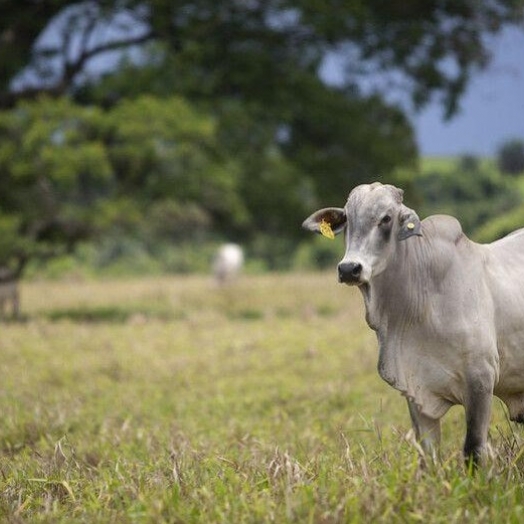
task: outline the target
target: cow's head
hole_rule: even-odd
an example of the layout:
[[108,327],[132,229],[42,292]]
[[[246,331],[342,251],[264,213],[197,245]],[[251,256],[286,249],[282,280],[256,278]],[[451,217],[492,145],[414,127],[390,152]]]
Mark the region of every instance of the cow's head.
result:
[[403,241],[415,235],[421,236],[421,227],[418,215],[402,203],[403,191],[393,186],[375,183],[370,185],[361,185],[352,190],[344,208],[325,208],[314,213],[304,221],[303,228],[319,233],[332,231],[336,235],[345,230],[346,252],[338,267],[339,282],[357,285],[369,283],[370,279],[384,271],[390,257],[395,251],[398,242]]

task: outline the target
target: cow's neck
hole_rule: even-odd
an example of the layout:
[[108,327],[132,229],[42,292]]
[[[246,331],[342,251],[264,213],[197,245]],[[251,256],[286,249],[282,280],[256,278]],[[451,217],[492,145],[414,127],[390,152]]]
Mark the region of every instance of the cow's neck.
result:
[[406,242],[398,244],[398,250],[390,258],[386,269],[379,275],[373,277],[369,283],[360,287],[364,299],[366,310],[366,319],[370,327],[378,332],[386,330],[391,326],[420,321],[427,306],[428,289],[425,268],[417,264],[411,264],[410,252],[414,247]]

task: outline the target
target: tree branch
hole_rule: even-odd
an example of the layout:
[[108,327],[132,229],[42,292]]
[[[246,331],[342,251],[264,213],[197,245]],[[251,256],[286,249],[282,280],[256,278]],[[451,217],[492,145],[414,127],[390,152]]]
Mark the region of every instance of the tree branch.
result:
[[64,67],[64,72],[60,79],[53,85],[40,87],[30,86],[25,87],[16,91],[4,92],[0,92],[0,107],[6,109],[12,107],[21,100],[32,100],[43,94],[53,97],[58,97],[67,92],[75,78],[83,69],[86,63],[93,58],[107,52],[114,51],[135,45],[141,45],[153,40],[157,37],[154,31],[149,31],[141,35],[134,37],[108,42],[83,51],[76,60],[66,63]]
[[148,31],[142,35],[132,38],[124,39],[110,42],[96,46],[88,50],[84,50],[75,61],[70,62],[65,69],[62,81],[66,90],[74,79],[74,78],[84,67],[87,62],[94,57],[110,51],[114,51],[136,45],[141,45],[156,38],[154,31]]

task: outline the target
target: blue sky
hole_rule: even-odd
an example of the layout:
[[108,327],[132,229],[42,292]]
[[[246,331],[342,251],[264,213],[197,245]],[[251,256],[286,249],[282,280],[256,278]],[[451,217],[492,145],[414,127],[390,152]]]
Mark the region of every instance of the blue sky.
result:
[[[483,156],[494,156],[502,143],[508,140],[517,138],[524,140],[524,29],[508,28],[499,35],[489,39],[493,59],[485,70],[475,72],[460,103],[460,111],[450,120],[445,122],[441,105],[437,102],[432,103],[419,113],[410,113],[420,151],[424,156],[442,156],[468,154]],[[402,78],[385,72],[384,76],[380,74],[364,78],[359,84],[365,92],[376,90],[389,93],[387,97],[391,102],[400,103],[405,109],[410,106],[406,99],[406,94],[402,87]],[[327,56],[320,73],[324,80],[335,85],[339,84],[344,74],[343,59],[335,53]]]
[[502,143],[510,139],[517,138],[524,140],[524,30],[508,29],[500,36],[493,40],[493,60],[488,68],[474,76],[461,103],[461,111],[449,122],[443,122],[441,108],[433,104],[417,115],[412,117],[421,154],[426,155],[457,155],[467,153],[483,156],[494,156]]

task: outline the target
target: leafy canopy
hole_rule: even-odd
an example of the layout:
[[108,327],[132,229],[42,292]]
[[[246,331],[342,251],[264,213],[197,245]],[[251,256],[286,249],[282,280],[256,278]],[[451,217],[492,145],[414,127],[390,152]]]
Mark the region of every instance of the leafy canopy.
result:
[[217,146],[216,126],[210,118],[197,112],[177,96],[164,101],[144,96],[131,103],[125,101],[106,112],[94,107],[83,107],[64,99],[51,102],[47,99],[21,104],[14,109],[0,113],[0,212],[3,243],[0,252],[0,265],[16,264],[20,259],[37,255],[53,257],[93,233],[116,227],[126,230],[144,224],[175,237],[194,235],[214,222],[227,221],[229,226],[240,225],[247,220],[247,211],[238,194],[239,167],[233,158],[222,153]]
[[[359,76],[380,71],[401,71],[417,105],[423,104],[434,94],[440,95],[449,114],[453,113],[474,68],[484,66],[489,58],[489,48],[484,35],[495,33],[508,23],[520,23],[523,18],[523,0],[456,0],[452,2],[407,0],[353,0],[348,2],[308,0],[254,0],[247,2],[232,0],[99,0],[82,1],[48,0],[21,3],[17,0],[3,0],[0,24],[0,59],[3,65],[0,80],[1,99],[4,104],[10,102],[9,86],[15,75],[27,66],[45,81],[48,89],[63,93],[83,76],[90,61],[99,56],[132,46],[138,48],[152,42],[165,44],[166,52],[175,55],[181,75],[175,89],[202,94],[248,97],[281,108],[291,101],[301,79],[297,72],[315,75],[327,51],[338,51],[343,58],[346,73],[342,87],[353,89]],[[37,40],[40,35],[53,22],[53,38]],[[29,95],[35,88],[28,79],[18,87]]]

